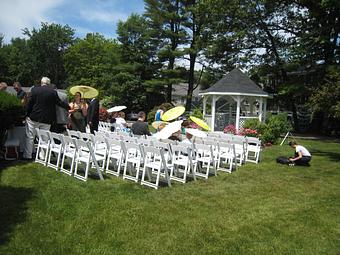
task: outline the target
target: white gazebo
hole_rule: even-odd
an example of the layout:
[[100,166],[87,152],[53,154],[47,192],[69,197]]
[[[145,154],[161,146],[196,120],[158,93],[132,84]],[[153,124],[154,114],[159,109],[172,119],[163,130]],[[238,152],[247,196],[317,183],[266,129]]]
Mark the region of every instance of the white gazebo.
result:
[[[237,68],[236,68],[208,89],[201,91],[200,95],[203,97],[203,114],[205,119],[211,121],[211,127],[212,131],[215,131],[216,123],[216,115],[220,109],[225,109],[224,113],[227,120],[223,125],[234,124],[237,130],[241,128],[245,120],[253,118],[257,118],[261,121],[264,121],[266,116],[266,109],[268,94],[264,91],[244,73]],[[207,114],[207,104],[211,102],[211,114]],[[221,123],[221,118],[218,119]],[[222,100],[224,102],[217,102]],[[217,103],[220,105],[217,107]]]

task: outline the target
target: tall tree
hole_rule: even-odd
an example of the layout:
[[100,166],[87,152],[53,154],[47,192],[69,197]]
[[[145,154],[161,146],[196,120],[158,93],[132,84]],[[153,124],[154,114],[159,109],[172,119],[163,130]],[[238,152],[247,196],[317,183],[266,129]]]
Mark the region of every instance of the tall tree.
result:
[[153,44],[158,45],[158,59],[163,65],[162,69],[160,69],[159,74],[152,81],[148,82],[153,85],[161,85],[158,87],[166,86],[166,101],[171,103],[172,93],[172,85],[175,83],[181,82],[180,76],[181,72],[176,69],[175,64],[177,58],[183,56],[184,52],[178,48],[185,42],[186,37],[186,33],[182,24],[185,19],[183,12],[183,3],[179,0],[145,0],[145,8],[146,10],[145,15],[151,28],[150,31],[151,40]]
[[28,44],[32,53],[34,57],[32,60],[35,64],[35,72],[34,77],[37,79],[43,76],[48,76],[51,80],[54,83],[58,86],[64,86],[66,79],[66,73],[64,67],[63,56],[66,49],[73,44],[74,40],[74,30],[67,25],[41,23],[41,27],[39,29],[33,28],[31,31],[27,28],[24,29],[24,34],[28,36]]

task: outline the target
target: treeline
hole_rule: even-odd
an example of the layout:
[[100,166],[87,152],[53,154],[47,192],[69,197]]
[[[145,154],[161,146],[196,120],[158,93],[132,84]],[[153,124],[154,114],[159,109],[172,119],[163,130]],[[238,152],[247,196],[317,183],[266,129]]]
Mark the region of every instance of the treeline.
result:
[[[340,0],[283,0],[279,1],[259,0],[145,0],[145,12],[141,15],[133,14],[125,21],[119,22],[117,29],[117,39],[105,39],[101,34],[89,34],[83,39],[75,38],[73,29],[66,25],[42,23],[39,29],[23,30],[28,39],[13,38],[7,46],[0,39],[0,79],[10,83],[17,80],[28,86],[36,83],[41,76],[46,75],[59,87],[65,88],[71,85],[82,84],[91,85],[99,89],[103,98],[108,102],[115,104],[125,104],[131,109],[150,109],[154,106],[171,99],[172,85],[181,82],[186,82],[188,86],[187,102],[186,109],[190,110],[193,89],[199,84],[206,87],[212,84],[223,74],[237,66],[246,68],[253,79],[264,86],[266,90],[274,95],[273,103],[293,112],[297,124],[297,105],[306,105],[312,109],[319,120],[316,124],[324,123],[319,118],[335,119],[340,117],[339,53],[340,34]],[[178,62],[187,62],[187,68],[179,67]],[[196,64],[202,64],[202,71],[195,71]]]

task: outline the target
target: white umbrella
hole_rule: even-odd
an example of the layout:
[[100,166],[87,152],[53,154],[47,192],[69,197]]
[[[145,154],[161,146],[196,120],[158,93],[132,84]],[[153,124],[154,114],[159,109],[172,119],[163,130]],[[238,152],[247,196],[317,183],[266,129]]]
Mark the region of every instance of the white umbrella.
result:
[[178,121],[172,122],[168,124],[159,132],[154,135],[157,139],[165,139],[169,138],[172,134],[180,130],[181,130],[181,125],[183,121],[184,120],[182,120]]
[[117,106],[113,107],[107,110],[108,113],[117,112],[121,111],[127,108],[126,106]]
[[186,128],[185,131],[190,134],[197,137],[203,138],[207,137],[207,136],[206,132],[203,131],[198,129]]

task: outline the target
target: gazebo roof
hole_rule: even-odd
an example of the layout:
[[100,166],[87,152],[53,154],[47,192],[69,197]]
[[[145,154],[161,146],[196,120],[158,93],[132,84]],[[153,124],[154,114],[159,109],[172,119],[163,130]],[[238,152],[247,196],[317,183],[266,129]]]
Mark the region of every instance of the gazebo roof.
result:
[[269,97],[268,93],[264,91],[254,82],[245,74],[237,68],[235,68],[220,80],[213,85],[209,88],[201,92],[200,95],[239,95],[252,96],[265,97]]

